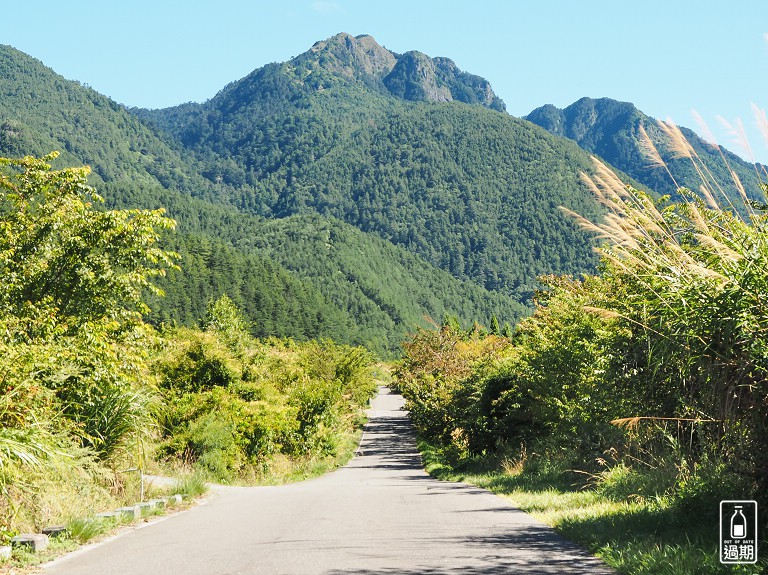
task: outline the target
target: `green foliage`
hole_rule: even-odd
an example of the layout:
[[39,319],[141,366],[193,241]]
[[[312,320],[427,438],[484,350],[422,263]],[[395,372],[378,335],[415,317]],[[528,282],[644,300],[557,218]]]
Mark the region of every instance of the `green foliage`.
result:
[[73,333],[88,323],[108,320],[115,323],[113,330],[124,329],[127,322],[136,321],[146,309],[142,301],[143,290],[152,289],[151,278],[163,273],[163,269],[173,266],[172,255],[156,246],[160,230],[172,228],[173,221],[163,217],[163,211],[121,210],[102,211],[94,209],[92,202],[101,200],[86,183],[87,168],[52,171],[47,161],[56,157],[55,153],[43,159],[28,157],[18,160],[0,159],[0,166],[7,169],[0,179],[0,214],[3,224],[0,240],[0,273],[6,280],[0,303],[2,313],[16,317],[38,316],[54,309],[65,334]]
[[495,336],[481,336],[475,333],[466,333],[454,327],[454,323],[448,318],[448,324],[436,330],[419,329],[404,345],[405,355],[394,371],[397,389],[405,397],[412,420],[417,429],[423,436],[447,445],[453,444],[458,453],[468,448],[467,442],[474,442],[473,429],[476,423],[469,413],[474,407],[476,399],[466,383],[476,369],[479,378],[493,370],[494,364],[509,353],[509,341]]
[[86,184],[87,169],[50,170],[55,153],[41,159],[29,156],[19,159],[0,158],[0,278],[4,287],[0,296],[0,489],[4,496],[0,511],[3,526],[13,522],[28,527],[46,519],[51,510],[61,510],[57,492],[71,494],[70,489],[94,493],[94,501],[108,500],[125,486],[109,479],[107,468],[142,462],[145,443],[152,431],[154,395],[147,360],[156,338],[142,320],[144,294],[155,289],[151,281],[173,265],[174,255],[157,246],[161,231],[173,228],[173,221],[164,217],[162,211],[96,209],[100,197]]
[[212,479],[229,482],[262,478],[273,465],[283,465],[286,459],[300,466],[302,461],[337,456],[344,436],[352,432],[359,423],[362,410],[377,389],[371,375],[373,358],[367,351],[329,343],[261,342],[246,334],[237,309],[227,300],[212,302],[209,327],[206,332],[184,329],[169,333],[166,346],[156,365],[166,402],[166,410],[163,416],[163,436],[158,453],[160,457],[189,465]]
[[242,367],[226,344],[218,339],[217,334],[187,330],[178,332],[177,336],[172,339],[169,352],[173,356],[162,364],[158,370],[162,377],[161,386],[170,388],[177,392],[188,392],[195,393],[207,390],[217,386],[226,387],[241,379],[242,375]]
[[397,373],[399,387],[408,400],[417,427],[424,436],[447,445],[453,443],[475,454],[493,451],[503,445],[544,448],[550,438],[571,457],[569,465],[588,462],[620,434],[609,424],[610,420],[621,416],[629,401],[606,376],[610,366],[610,348],[617,336],[604,319],[583,310],[592,296],[590,291],[603,289],[597,278],[584,282],[552,277],[547,279],[552,291],[539,293],[538,307],[533,316],[522,321],[511,341],[497,336],[477,334],[466,355],[467,336],[447,326],[436,332],[420,332],[405,345],[405,358]]
[[101,200],[86,183],[87,169],[51,170],[47,162],[54,154],[46,158],[0,159],[4,171],[0,179],[0,214],[3,223],[0,238],[0,273],[6,287],[0,296],[0,319],[6,326],[6,342],[15,353],[27,354],[31,345],[36,354],[26,358],[39,363],[44,354],[55,354],[56,361],[42,361],[33,377],[41,384],[54,392],[65,416],[74,424],[70,430],[102,457],[109,458],[129,442],[136,431],[147,429],[152,418],[146,415],[152,392],[135,384],[137,376],[146,371],[146,348],[153,340],[140,318],[144,311],[143,294],[155,288],[150,281],[173,264],[173,255],[157,246],[160,230],[172,228],[173,222],[162,215],[162,211],[118,210],[96,210],[92,202]]
[[240,312],[228,296],[224,295],[217,300],[209,302],[206,316],[205,329],[215,333],[225,344],[229,348],[235,352],[239,351],[242,347],[248,332],[246,323]]
[[238,448],[234,422],[216,411],[202,415],[199,419],[189,422],[187,453],[196,459],[197,468],[205,471],[212,477],[225,481],[231,481],[234,472],[242,466],[241,455]]
[[[603,259],[602,274],[579,281],[561,277],[543,278],[548,290],[539,294],[535,313],[519,324],[509,346],[492,361],[480,362],[456,356],[458,337],[443,341],[448,329],[409,341],[397,382],[416,413],[414,419],[423,435],[437,442],[444,458],[452,465],[484,454],[497,457],[514,452],[514,470],[548,475],[576,468],[586,472],[581,482],[606,499],[647,507],[664,506],[659,512],[679,526],[693,516],[715,524],[720,499],[764,499],[766,474],[766,384],[765,326],[763,294],[766,287],[766,216],[745,204],[746,217],[692,200],[680,203],[657,201],[625,185],[603,165],[597,165],[593,188],[612,215],[599,225],[577,217],[585,227],[609,240],[600,250]],[[562,527],[568,534],[573,526],[564,521]]]
[[[335,340],[354,341],[356,329],[349,309],[334,305],[320,289],[294,274],[269,256],[247,247],[238,248],[221,239],[215,239],[208,235],[197,234],[191,235],[179,234],[168,241],[180,255],[183,269],[169,272],[166,277],[159,279],[158,284],[164,291],[164,298],[153,297],[148,300],[153,312],[147,318],[154,324],[173,324],[191,327],[205,323],[208,304],[224,296],[228,297],[241,312],[249,334],[256,337],[290,337],[301,340],[319,337],[328,337]],[[247,230],[243,234],[252,237],[259,233],[264,222],[245,218],[240,224]],[[217,216],[225,220],[237,215],[225,210],[212,216],[211,225]],[[225,235],[230,232],[212,227],[206,230],[213,236]],[[283,237],[280,243],[287,243],[290,251],[290,241]],[[328,282],[316,282],[321,286]]]

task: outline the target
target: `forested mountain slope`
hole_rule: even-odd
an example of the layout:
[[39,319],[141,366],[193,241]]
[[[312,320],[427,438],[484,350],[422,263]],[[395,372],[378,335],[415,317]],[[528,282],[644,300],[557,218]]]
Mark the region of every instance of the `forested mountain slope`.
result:
[[[533,111],[525,118],[555,134],[575,141],[585,150],[596,155],[658,193],[677,196],[676,186],[664,168],[654,164],[643,149],[639,127],[643,126],[666,164],[678,185],[698,192],[702,180],[688,158],[682,158],[673,150],[668,137],[659,127],[656,120],[646,115],[630,103],[604,98],[599,99],[583,98],[562,110],[550,105],[545,105]],[[746,191],[754,199],[763,200],[760,184],[760,168],[743,160],[724,148],[718,148],[703,139],[689,129],[680,129],[700,159],[722,187],[726,196],[737,205],[741,205],[742,201],[728,169],[732,169],[738,176]]]
[[253,247],[305,278],[330,301],[342,309],[351,309],[356,320],[355,332],[362,342],[374,342],[377,348],[383,346],[398,347],[406,334],[402,326],[412,331],[417,326],[428,326],[430,320],[441,321],[447,315],[454,316],[467,328],[473,320],[486,327],[491,326],[491,318],[495,315],[500,323],[513,324],[529,312],[526,307],[505,294],[488,290],[470,281],[459,281],[443,270],[436,269],[421,258],[396,245],[335,219],[309,214],[267,221],[242,240],[240,245]]
[[579,179],[579,172],[591,169],[587,155],[576,146],[497,110],[503,106],[484,80],[459,71],[448,61],[413,53],[398,56],[377,45],[372,38],[339,34],[286,63],[270,64],[229,85],[207,103],[153,111],[138,111],[138,115],[170,135],[195,154],[207,179],[236,188],[233,196],[224,198],[242,210],[271,218],[312,213],[330,215],[405,248],[462,279],[523,298],[529,296],[539,274],[550,273],[580,273],[594,265],[588,238],[556,208],[563,204],[591,216],[597,213],[595,203]]
[[41,154],[56,150],[62,153],[58,161],[63,166],[88,164],[92,169],[91,181],[98,186],[103,182],[128,183],[146,188],[178,188],[199,196],[212,195],[210,184],[198,174],[190,156],[186,157],[158,138],[156,134],[116,102],[81,83],[64,79],[37,60],[9,46],[0,45],[0,150],[10,157],[34,153]]
[[[493,314],[512,324],[524,311],[514,298],[490,292],[454,278],[416,256],[340,222],[309,217],[309,224],[334,230],[335,236],[353,239],[336,243],[345,248],[326,251],[320,260],[304,248],[305,242],[294,232],[311,233],[300,218],[266,228],[264,218],[238,212],[233,201],[247,194],[248,186],[213,177],[202,168],[210,162],[201,162],[166,133],[153,130],[112,100],[79,83],[65,80],[40,62],[7,46],[0,47],[0,155],[15,156],[61,150],[56,166],[90,164],[94,170],[90,180],[111,207],[163,207],[179,222],[178,231],[167,238],[170,246],[182,253],[182,272],[173,272],[161,282],[168,295],[152,301],[154,321],[193,324],[201,320],[208,301],[226,292],[244,311],[253,326],[253,334],[300,337],[330,337],[343,342],[370,344],[375,351],[394,353],[406,331],[423,324],[427,315],[442,319],[442,314],[456,315],[463,324],[487,323]],[[322,260],[318,270],[311,266]]]

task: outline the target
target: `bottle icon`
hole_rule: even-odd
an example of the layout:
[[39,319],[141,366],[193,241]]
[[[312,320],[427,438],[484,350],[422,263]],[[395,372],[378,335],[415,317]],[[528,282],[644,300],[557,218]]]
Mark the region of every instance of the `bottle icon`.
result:
[[747,535],[747,523],[746,518],[741,510],[743,506],[735,506],[735,510],[733,515],[731,518],[731,537],[734,539],[744,539]]

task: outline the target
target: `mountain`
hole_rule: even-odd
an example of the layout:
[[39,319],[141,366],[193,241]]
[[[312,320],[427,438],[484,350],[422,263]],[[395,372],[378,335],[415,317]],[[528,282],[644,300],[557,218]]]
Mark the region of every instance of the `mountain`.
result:
[[458,70],[451,61],[414,52],[399,55],[388,51],[369,36],[338,34],[287,62],[270,64],[225,87],[210,101],[161,110],[133,112],[194,155],[209,183],[231,186],[235,194],[224,199],[241,211],[272,219],[313,213],[338,219],[404,248],[458,278],[526,300],[536,287],[536,276],[551,273],[578,274],[595,266],[590,239],[556,208],[564,204],[591,217],[599,212],[595,202],[580,180],[579,172],[591,169],[589,157],[575,145],[506,114],[486,80]]
[[[553,134],[573,140],[586,151],[599,157],[656,192],[678,197],[676,185],[663,168],[653,164],[644,152],[639,128],[643,126],[665,162],[678,185],[698,192],[702,181],[689,159],[677,157],[666,134],[659,128],[656,120],[637,109],[633,104],[605,98],[599,99],[583,98],[562,110],[551,105],[545,105],[531,112],[525,119],[544,128]],[[740,194],[727,168],[734,170],[752,199],[764,200],[756,167],[723,148],[712,145],[687,128],[680,129],[704,164],[723,189],[726,197],[736,205],[742,205]]]
[[[465,326],[476,320],[487,325],[492,315],[513,324],[525,311],[514,297],[485,290],[471,282],[458,280],[403,248],[396,247],[374,235],[321,215],[270,222],[259,216],[238,210],[237,200],[250,192],[247,184],[223,178],[221,174],[241,169],[230,161],[196,155],[174,137],[81,83],[66,80],[36,60],[8,46],[0,46],[0,155],[17,156],[62,151],[56,166],[89,164],[93,169],[91,180],[110,207],[165,208],[179,223],[177,233],[166,238],[168,246],[182,253],[182,273],[171,272],[161,283],[167,297],[151,301],[152,321],[194,324],[202,319],[208,301],[226,292],[245,312],[257,336],[330,337],[338,341],[369,345],[375,352],[394,354],[407,331],[425,323],[427,314],[438,320],[445,314],[457,316]],[[317,256],[322,229],[334,236],[333,248]],[[377,69],[377,55],[372,53],[366,66],[373,74]],[[370,74],[367,79],[376,91],[385,89]],[[317,70],[331,80],[341,73]]]
[[214,196],[210,183],[200,176],[189,157],[164,142],[149,128],[117,103],[82,84],[64,79],[37,60],[9,46],[0,45],[0,152],[10,156],[19,156],[31,153],[43,154],[57,149],[61,154],[59,161],[62,166],[88,164],[92,169],[92,182],[98,186],[105,182],[155,188],[184,189],[197,196]]
[[[80,83],[66,80],[40,62],[8,46],[0,46],[0,154],[14,156],[62,151],[58,166],[89,164],[94,169],[92,181],[111,207],[165,208],[180,224],[167,244],[183,254],[182,273],[171,273],[161,283],[168,297],[152,301],[152,321],[191,324],[201,320],[207,302],[225,292],[243,309],[256,336],[327,337],[368,347],[392,355],[407,331],[448,314],[464,323],[514,322],[522,316],[542,274],[578,274],[594,269],[593,241],[557,209],[562,204],[588,217],[598,217],[602,210],[581,181],[580,172],[592,170],[590,154],[599,155],[634,181],[655,191],[675,193],[662,170],[646,163],[638,135],[642,124],[663,153],[677,181],[695,190],[699,186],[688,161],[674,158],[661,130],[631,103],[584,99],[563,110],[545,105],[522,120],[509,116],[487,80],[459,69],[451,60],[414,51],[398,54],[385,49],[371,37],[340,34],[318,43],[288,62],[269,64],[226,86],[212,100],[160,110],[127,109]],[[720,157],[721,152],[748,188],[758,189],[750,165],[683,130],[719,181],[730,182]]]

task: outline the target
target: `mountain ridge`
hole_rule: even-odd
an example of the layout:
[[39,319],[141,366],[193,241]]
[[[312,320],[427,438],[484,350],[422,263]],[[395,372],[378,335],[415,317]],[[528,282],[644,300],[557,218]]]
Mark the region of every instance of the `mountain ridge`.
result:
[[[579,149],[493,107],[493,92],[485,80],[459,71],[449,59],[432,59],[414,51],[399,56],[398,63],[388,72],[392,61],[373,38],[338,34],[287,62],[268,64],[231,83],[205,103],[136,113],[174,138],[204,164],[205,177],[237,188],[231,202],[240,210],[268,218],[281,218],[313,211],[336,218],[402,246],[460,279],[474,281],[487,289],[502,290],[524,300],[534,292],[538,275],[553,273],[580,273],[595,266],[590,239],[556,208],[563,203],[595,216],[596,204],[580,180],[579,172],[592,169],[589,157]],[[465,102],[429,92],[446,88],[427,73],[428,84],[408,85],[408,77],[425,75],[407,68],[415,61],[440,74],[447,70],[485,100]],[[393,96],[383,83],[401,70],[406,98]]]
[[[298,72],[297,79],[306,82],[319,67],[335,72],[347,78],[360,80],[370,87],[408,101],[431,101],[435,102],[458,101],[473,104],[478,104],[500,111],[505,111],[505,104],[493,91],[489,81],[483,78],[460,70],[452,60],[446,57],[432,58],[421,52],[413,50],[400,55],[380,45],[373,36],[365,34],[355,36],[342,32],[327,39],[316,42],[310,49],[284,63]],[[318,66],[311,66],[316,61]]]
[[[168,297],[152,301],[153,321],[188,324],[201,320],[208,300],[226,292],[244,311],[254,327],[254,334],[299,337],[332,337],[339,341],[371,345],[375,352],[393,355],[407,332],[424,324],[424,316],[455,315],[465,326],[477,321],[487,324],[494,313],[502,321],[514,322],[525,312],[516,299],[456,280],[414,254],[386,249],[384,241],[342,223],[330,224],[339,238],[345,238],[324,262],[326,277],[312,272],[294,230],[306,220],[288,221],[270,230],[270,237],[258,246],[243,240],[257,237],[261,219],[237,211],[232,198],[240,194],[236,186],[205,172],[204,166],[178,140],[144,121],[138,115],[77,81],[66,80],[38,60],[10,47],[0,47],[0,155],[43,155],[55,149],[63,151],[56,166],[91,164],[92,182],[111,208],[165,208],[179,223],[176,239],[169,243],[185,255],[183,278],[172,271],[160,282]],[[373,256],[382,268],[396,270],[408,291],[396,291],[367,275],[349,272],[352,252],[363,263]],[[281,246],[285,252],[277,255],[269,245]],[[414,296],[416,305],[406,299]]]
[[[658,121],[642,112],[634,104],[606,98],[596,99],[585,97],[562,109],[547,104],[534,110],[524,118],[559,136],[573,140],[586,151],[600,157],[608,163],[659,193],[681,199],[677,186],[684,187],[698,194],[702,180],[687,158],[676,157],[667,135],[659,128]],[[697,155],[724,190],[724,204],[743,205],[739,189],[728,170],[733,169],[751,199],[765,201],[760,181],[756,173],[757,166],[749,163],[725,148],[709,143],[688,128],[679,127]],[[673,176],[674,182],[665,170],[647,157],[639,131],[640,125],[644,128]]]
[[[179,222],[180,244],[190,256],[189,277],[201,283],[199,288],[177,277],[168,285],[169,305],[158,304],[164,321],[193,322],[209,296],[225,291],[272,335],[300,335],[300,321],[288,321],[287,316],[306,317],[308,337],[347,337],[356,343],[368,341],[391,354],[406,331],[423,324],[424,315],[458,315],[463,323],[518,320],[535,292],[539,275],[589,273],[595,270],[594,240],[557,209],[563,205],[590,218],[599,218],[600,208],[579,176],[592,170],[590,154],[629,125],[634,130],[642,115],[616,105],[615,123],[603,122],[585,106],[578,134],[582,145],[493,107],[496,97],[486,79],[460,71],[449,58],[431,58],[416,50],[396,55],[368,36],[337,34],[287,62],[268,64],[225,86],[211,100],[158,110],[129,110],[78,83],[65,80],[39,62],[19,52],[0,48],[0,153],[38,154],[61,148],[64,164],[94,163],[96,186],[112,207],[165,207]],[[624,171],[643,185],[650,181],[647,167],[632,173],[630,163]],[[567,120],[552,106],[539,114],[554,123]],[[594,150],[585,152],[584,143],[591,137]],[[339,241],[323,243],[326,232]],[[620,145],[636,146],[629,136]],[[264,282],[260,288],[242,282]]]

